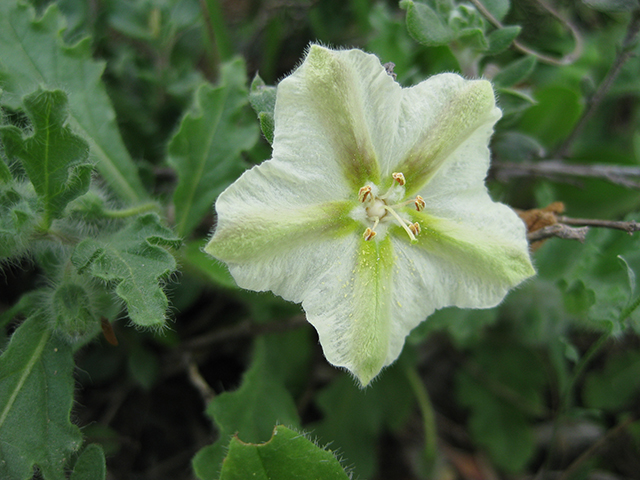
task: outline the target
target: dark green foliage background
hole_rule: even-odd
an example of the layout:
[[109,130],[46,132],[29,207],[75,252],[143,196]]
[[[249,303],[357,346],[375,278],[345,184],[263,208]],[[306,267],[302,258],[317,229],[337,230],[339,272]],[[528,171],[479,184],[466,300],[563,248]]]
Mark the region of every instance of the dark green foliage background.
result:
[[[3,480],[136,478],[143,479],[331,479],[532,478],[640,478],[640,295],[636,278],[640,270],[640,235],[592,227],[584,243],[552,237],[532,254],[539,275],[514,291],[495,310],[440,310],[411,333],[401,358],[364,391],[323,359],[316,335],[299,308],[271,295],[240,291],[224,266],[200,251],[214,224],[215,197],[249,167],[270,157],[275,85],[299,63],[309,42],[364,49],[395,65],[398,81],[407,87],[443,70],[492,79],[503,114],[492,141],[494,164],[487,181],[494,197],[519,209],[540,208],[559,200],[570,218],[640,221],[640,45],[640,6],[636,0],[537,1],[457,0],[100,0],[0,1],[0,476]],[[517,167],[544,165],[553,159],[569,166],[563,174],[513,173]],[[628,169],[605,179],[575,174],[574,166]],[[620,60],[614,81],[600,88]]]

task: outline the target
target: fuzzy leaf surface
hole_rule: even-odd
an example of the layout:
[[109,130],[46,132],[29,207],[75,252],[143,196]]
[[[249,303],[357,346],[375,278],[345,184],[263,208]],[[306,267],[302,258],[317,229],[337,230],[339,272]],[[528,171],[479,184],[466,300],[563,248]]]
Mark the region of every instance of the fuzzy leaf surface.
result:
[[271,144],[273,143],[275,123],[274,120],[274,115],[277,87],[266,85],[263,79],[257,73],[251,84],[249,96],[249,100],[252,107],[258,116],[260,123],[261,129],[266,140]]
[[304,480],[311,479],[334,480],[345,480],[349,478],[332,452],[322,449],[310,441],[305,436],[279,424],[274,430],[272,438],[267,443],[259,444],[243,443],[236,435],[232,438],[227,456],[221,473],[220,480],[242,480],[250,478],[258,480],[278,479],[283,480]]
[[96,167],[107,183],[122,201],[133,203],[146,196],[136,168],[122,141],[115,120],[115,114],[101,79],[105,64],[91,60],[90,39],[86,38],[71,46],[65,44],[62,37],[65,27],[63,16],[55,4],[48,7],[40,18],[36,19],[32,7],[15,1],[0,2],[0,83],[3,89],[2,102],[15,110],[20,108],[22,97],[42,86],[50,89],[59,88],[69,93],[70,126],[88,141],[92,155],[97,160]]
[[207,83],[203,84],[197,89],[193,106],[182,120],[180,127],[169,144],[169,163],[177,170],[179,180],[173,197],[176,210],[176,229],[179,236],[183,237],[189,235],[205,215],[211,212],[213,203],[218,194],[240,175],[245,168],[241,158],[241,152],[250,149],[258,139],[258,133],[255,121],[249,120],[246,109],[248,94],[246,86],[246,68],[243,60],[237,59],[222,67],[222,78],[218,86],[213,87]]
[[123,229],[106,238],[95,239],[89,238],[84,240],[77,245],[71,260],[80,272],[87,272],[95,277],[115,285],[115,292],[125,303],[131,320],[137,325],[147,327],[164,325],[168,301],[159,282],[165,279],[176,270],[176,260],[164,247],[178,247],[181,243],[169,229],[161,225],[158,215],[147,214],[137,218]]
[[25,480],[32,477],[34,464],[39,467],[45,480],[61,480],[65,478],[64,468],[70,454],[78,449],[82,440],[79,429],[70,422],[70,412],[73,401],[73,371],[74,365],[70,346],[51,335],[42,318],[32,315],[14,333],[7,348],[0,358],[0,478],[8,480]]
[[79,457],[75,464],[73,472],[70,480],[104,480],[106,477],[106,464],[104,451],[100,445],[96,444],[92,444],[87,446]]
[[83,139],[73,133],[67,124],[68,103],[66,94],[60,90],[50,91],[39,90],[23,98],[23,105],[33,125],[33,133],[25,137],[19,128],[12,126],[1,127],[0,134],[8,157],[20,159],[35,190],[41,200],[44,211],[44,226],[48,227],[54,219],[60,218],[67,204],[87,191],[91,180],[92,165],[87,161],[88,153],[88,145]]

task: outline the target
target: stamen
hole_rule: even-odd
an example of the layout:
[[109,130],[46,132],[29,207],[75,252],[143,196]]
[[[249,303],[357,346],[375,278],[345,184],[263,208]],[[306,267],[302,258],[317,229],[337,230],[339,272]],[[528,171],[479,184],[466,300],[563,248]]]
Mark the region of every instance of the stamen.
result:
[[365,241],[368,241],[374,238],[376,234],[377,233],[370,228],[367,228],[365,231],[363,236]]
[[400,186],[404,186],[405,184],[405,178],[402,172],[395,172],[393,174],[392,172],[392,177]]
[[360,188],[358,195],[358,200],[363,203],[372,195],[372,191],[371,186],[364,186]]
[[409,229],[417,236],[420,232],[421,230],[420,226],[418,222],[412,223],[414,224],[409,225]]
[[417,211],[421,211],[425,209],[426,203],[423,198],[419,195],[417,195],[414,201],[415,206]]
[[393,209],[388,206],[384,205],[386,206],[384,207],[388,212],[392,214],[399,224],[399,225],[403,227],[409,236],[412,241],[416,241],[416,238],[414,234],[408,226],[406,221],[401,218]]

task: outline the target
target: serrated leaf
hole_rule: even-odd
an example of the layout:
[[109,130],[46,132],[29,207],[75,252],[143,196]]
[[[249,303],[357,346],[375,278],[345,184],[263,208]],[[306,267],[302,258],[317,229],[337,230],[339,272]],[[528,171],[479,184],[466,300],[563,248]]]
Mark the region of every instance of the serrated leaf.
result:
[[251,84],[249,96],[249,100],[252,107],[256,113],[259,119],[262,132],[269,144],[273,144],[274,130],[275,126],[274,117],[274,113],[277,87],[267,85],[257,73]]
[[586,405],[591,408],[601,409],[611,412],[617,412],[630,405],[640,391],[640,353],[636,351],[628,351],[607,358],[605,366],[601,371],[594,371],[589,373],[585,380],[583,398]]
[[65,478],[64,469],[69,456],[80,447],[82,438],[79,429],[70,422],[70,412],[73,402],[73,390],[74,386],[73,371],[74,365],[70,346],[53,336],[42,318],[32,315],[14,333],[7,348],[0,358],[0,478],[8,480],[22,480],[31,478],[34,464],[38,466],[42,472],[45,480],[61,480]]
[[518,36],[522,28],[519,26],[505,26],[507,27],[500,28],[492,32],[487,38],[489,45],[488,50],[484,53],[487,55],[495,55],[507,49]]
[[96,239],[90,238],[84,240],[77,245],[72,256],[71,261],[81,273],[86,272],[115,286],[114,292],[125,302],[129,316],[133,323],[143,327],[164,326],[168,301],[159,283],[176,270],[176,260],[164,247],[177,248],[181,243],[169,229],[161,225],[158,215],[150,213],[137,218],[123,229],[108,237]]
[[533,71],[537,62],[535,57],[531,56],[526,56],[509,64],[493,77],[493,83],[498,87],[510,87],[525,80]]
[[53,220],[61,217],[67,203],[87,192],[91,179],[92,165],[87,161],[88,153],[88,145],[83,139],[74,134],[67,124],[67,95],[59,90],[47,91],[39,90],[23,98],[24,108],[33,125],[33,133],[23,137],[22,131],[14,126],[0,127],[0,137],[4,144],[7,157],[20,159],[25,170],[36,192],[41,200],[44,211],[43,227],[48,228]]
[[237,433],[244,441],[255,443],[268,441],[276,424],[283,424],[299,428],[299,420],[295,403],[291,395],[285,387],[281,372],[272,367],[269,361],[269,341],[262,337],[256,339],[256,346],[251,367],[245,374],[240,388],[233,392],[226,392],[214,398],[207,408],[207,413],[218,426],[219,438],[215,443],[200,450],[193,459],[193,467],[199,479],[217,479],[226,448],[231,440],[231,436]]
[[39,19],[34,18],[33,8],[20,2],[4,1],[0,3],[0,82],[4,90],[2,102],[15,110],[20,107],[22,97],[39,87],[64,89],[69,94],[70,126],[88,141],[92,156],[97,159],[96,166],[106,182],[123,201],[133,203],[145,198],[146,194],[135,166],[121,139],[115,120],[114,112],[101,80],[104,64],[91,59],[90,41],[87,37],[71,47],[63,43],[64,18],[55,4],[50,5]]
[[401,0],[399,7],[407,11],[406,20],[407,30],[414,39],[423,45],[430,46],[446,45],[456,37],[455,32],[451,29],[446,21],[433,9],[429,5],[419,2],[415,2],[411,0]]
[[206,214],[212,212],[213,204],[218,194],[238,177],[245,168],[240,153],[251,148],[259,138],[255,121],[249,121],[246,114],[247,97],[245,64],[240,58],[222,66],[222,77],[218,86],[214,87],[209,84],[203,84],[197,89],[193,106],[182,120],[180,127],[171,140],[168,149],[168,162],[178,171],[178,183],[173,197],[176,214],[176,230],[178,235],[182,237],[188,236]]
[[74,467],[70,480],[104,480],[106,477],[106,464],[104,452],[101,446],[96,444],[89,444],[83,451],[77,460]]
[[279,424],[273,431],[273,436],[266,444],[253,444],[243,443],[237,435],[231,441],[221,474],[220,480],[243,480],[247,479],[266,480],[272,479],[285,480],[306,480],[311,479],[334,480],[348,480],[349,478],[332,452],[322,449],[310,441],[303,435]]

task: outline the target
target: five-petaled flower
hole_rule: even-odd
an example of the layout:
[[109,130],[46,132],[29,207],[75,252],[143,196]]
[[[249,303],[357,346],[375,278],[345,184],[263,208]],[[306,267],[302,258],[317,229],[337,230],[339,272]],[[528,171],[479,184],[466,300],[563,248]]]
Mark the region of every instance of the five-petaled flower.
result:
[[411,88],[400,88],[375,56],[358,50],[333,50],[312,44],[303,63],[278,85],[275,109],[275,127],[272,158],[246,172],[216,200],[217,219],[216,231],[204,250],[227,264],[239,287],[257,291],[270,290],[288,300],[302,303],[309,322],[315,327],[328,362],[349,369],[364,386],[399,356],[408,333],[436,309],[448,306],[486,309],[501,302],[508,290],[535,273],[530,260],[523,223],[509,207],[492,201],[483,182],[489,165],[488,141],[501,112],[496,106],[491,84],[484,80],[466,80],[456,74],[438,74]]

